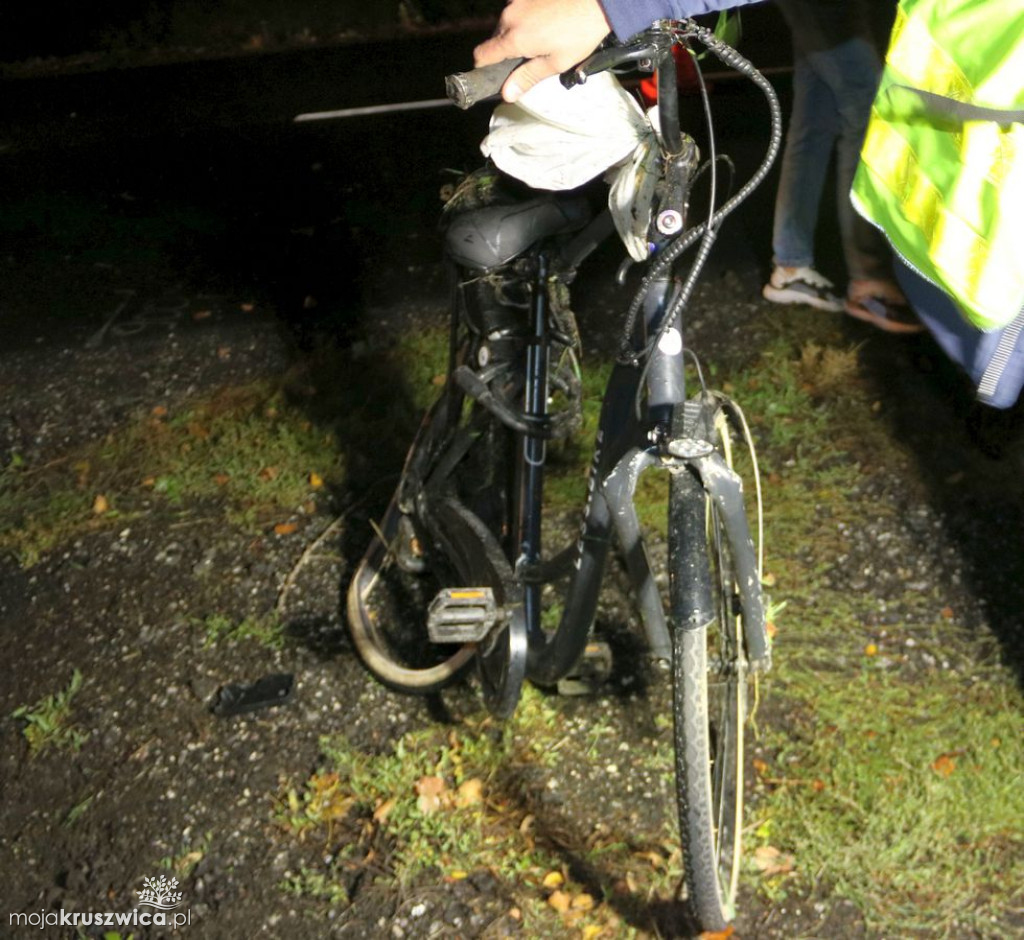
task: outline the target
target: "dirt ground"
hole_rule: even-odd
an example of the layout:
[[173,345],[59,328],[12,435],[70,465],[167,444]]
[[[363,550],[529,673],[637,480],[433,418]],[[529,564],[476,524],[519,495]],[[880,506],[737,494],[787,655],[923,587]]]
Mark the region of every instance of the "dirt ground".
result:
[[[428,878],[397,889],[387,878],[385,845],[381,870],[348,887],[351,904],[285,893],[280,885],[304,865],[340,847],[288,839],[275,821],[288,784],[307,778],[321,763],[321,735],[341,732],[367,752],[385,752],[404,732],[439,721],[438,702],[399,696],[374,683],[356,658],[343,624],[343,591],[405,444],[383,433],[377,442],[347,442],[344,458],[361,464],[359,478],[384,481],[361,492],[334,491],[255,536],[204,505],[160,505],[60,546],[31,567],[0,559],[0,638],[5,660],[0,692],[0,907],[3,913],[130,911],[145,878],[177,874],[192,921],[186,929],[119,927],[121,936],[283,937],[496,937],[523,933],[506,886],[483,869],[455,882]],[[222,387],[299,369],[325,335],[336,334],[340,366],[358,356],[369,329],[404,331],[437,320],[444,306],[431,246],[417,238],[421,205],[384,233],[364,217],[359,184],[350,185],[349,215],[302,228],[283,208],[289,199],[316,201],[318,189],[297,195],[302,180],[324,178],[320,168],[274,191],[278,203],[220,228],[169,209],[189,202],[189,181],[165,167],[143,174],[92,153],[78,166],[24,159],[11,168],[22,198],[49,219],[4,249],[1,456],[6,467],[14,454],[35,466],[60,460],[72,445],[110,435],[129,417]],[[948,638],[950,662],[967,671],[990,654],[1019,664],[1020,561],[993,570],[984,563],[991,552],[1014,552],[1021,505],[984,490],[965,498],[948,481],[991,463],[983,448],[999,447],[1020,472],[1014,414],[979,432],[960,379],[925,342],[882,344],[855,324],[848,337],[867,346],[864,367],[893,428],[914,455],[910,465],[866,464],[864,496],[876,502],[887,529],[851,534],[846,557],[828,562],[853,593],[889,590],[891,584],[878,561],[879,538],[925,592],[943,588],[969,628]],[[611,769],[629,760],[622,747],[643,743],[665,690],[656,676],[644,676],[645,694],[625,694],[622,682],[592,701],[564,701],[565,728],[589,728],[588,709],[617,731],[597,739],[585,765],[534,781],[543,817],[575,834],[602,825],[625,828],[671,811],[660,784],[637,777],[635,794]],[[751,355],[777,325],[758,296],[764,265],[763,245],[727,249],[694,310],[694,336],[706,357]],[[867,932],[856,908],[821,891],[774,904],[752,894],[742,897],[736,937],[857,937]],[[65,688],[77,670],[84,678],[73,709],[81,747],[30,756],[15,709]],[[281,673],[294,677],[294,693],[285,704],[244,715],[221,717],[209,708],[223,687]],[[304,299],[324,289],[324,260],[345,254],[341,280],[361,311],[356,325],[302,315]],[[686,907],[628,897],[619,904],[623,924],[657,937],[693,935]],[[198,625],[225,611],[236,619],[277,610],[286,626],[283,645],[239,637],[216,643]],[[99,929],[13,930],[4,919],[3,936],[103,936]],[[237,196],[212,199],[221,182],[213,166],[202,184],[204,208],[226,209]],[[450,717],[472,708],[472,689],[458,689],[442,702]],[[359,263],[385,243],[398,255],[370,272]],[[606,344],[598,297],[589,343]],[[73,217],[89,222],[81,238],[66,225]],[[245,263],[222,245],[235,239]],[[799,319],[783,321],[798,336]]]

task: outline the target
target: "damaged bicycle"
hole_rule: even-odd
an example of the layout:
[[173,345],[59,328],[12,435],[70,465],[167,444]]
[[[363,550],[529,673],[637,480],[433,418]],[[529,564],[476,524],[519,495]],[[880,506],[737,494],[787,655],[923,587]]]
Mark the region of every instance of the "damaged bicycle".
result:
[[[387,686],[409,693],[432,693],[475,670],[486,706],[499,718],[513,714],[525,680],[546,687],[608,673],[608,649],[593,632],[602,582],[613,547],[625,563],[649,654],[671,675],[677,805],[690,904],[704,930],[723,930],[734,916],[740,865],[745,737],[752,685],[771,663],[762,581],[760,488],[752,437],[739,404],[707,384],[702,364],[684,340],[687,306],[724,220],[767,175],[781,141],[781,115],[771,84],[741,55],[694,21],[661,21],[625,44],[609,45],[554,81],[556,99],[612,84],[622,106],[620,74],[654,74],[658,107],[639,116],[644,133],[618,170],[609,207],[594,214],[589,200],[574,189],[561,192],[523,188],[491,164],[465,178],[444,210],[444,252],[452,283],[446,380],[409,450],[396,490],[347,589],[347,614],[353,642],[368,669]],[[646,265],[633,300],[623,312],[621,351],[604,391],[585,498],[574,536],[560,539],[546,500],[545,475],[550,449],[581,431],[580,339],[568,292],[586,257],[618,234],[633,261]],[[765,156],[750,179],[718,204],[720,158],[713,151],[703,158],[693,138],[681,130],[674,50],[693,57],[702,48],[755,83],[765,94],[772,127]],[[635,502],[637,487],[644,474],[666,475],[667,589],[655,578]],[[495,95],[514,62],[448,77],[449,95],[463,108]],[[706,184],[708,208],[698,220],[690,217],[691,192]]]

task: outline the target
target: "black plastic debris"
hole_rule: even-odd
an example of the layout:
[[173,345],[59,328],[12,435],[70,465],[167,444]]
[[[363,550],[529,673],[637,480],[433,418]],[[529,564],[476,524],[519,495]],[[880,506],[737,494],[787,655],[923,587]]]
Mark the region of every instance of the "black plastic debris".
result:
[[217,691],[210,708],[213,713],[220,716],[229,716],[257,710],[282,704],[290,698],[295,680],[292,674],[272,674],[261,678],[250,684],[226,684]]

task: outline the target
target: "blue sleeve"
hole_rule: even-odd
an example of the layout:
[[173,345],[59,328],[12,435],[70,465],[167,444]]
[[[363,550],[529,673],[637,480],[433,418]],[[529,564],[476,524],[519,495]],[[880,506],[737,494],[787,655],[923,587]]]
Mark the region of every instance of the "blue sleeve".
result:
[[608,20],[618,38],[624,40],[646,28],[657,19],[667,18],[682,19],[737,6],[741,6],[759,0],[600,0]]

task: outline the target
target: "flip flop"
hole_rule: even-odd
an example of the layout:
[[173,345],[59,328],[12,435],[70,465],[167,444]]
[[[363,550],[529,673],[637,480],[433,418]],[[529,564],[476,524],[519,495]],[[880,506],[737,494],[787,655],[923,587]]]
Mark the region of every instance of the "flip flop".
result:
[[909,334],[922,332],[926,329],[907,304],[897,303],[882,297],[868,295],[855,299],[846,299],[844,306],[845,312],[852,316],[887,332]]

